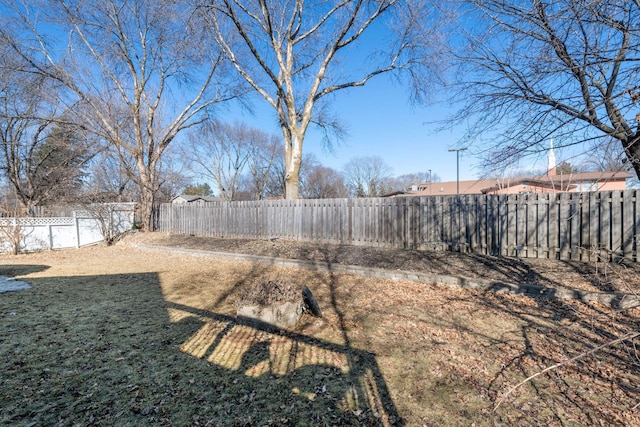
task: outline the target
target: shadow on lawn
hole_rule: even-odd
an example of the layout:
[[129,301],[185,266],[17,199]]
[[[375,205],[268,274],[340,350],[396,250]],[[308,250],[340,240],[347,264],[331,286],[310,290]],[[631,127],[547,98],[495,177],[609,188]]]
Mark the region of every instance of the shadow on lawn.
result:
[[0,275],[4,276],[13,277],[17,276],[26,275],[39,272],[44,271],[50,268],[50,266],[44,265],[21,265],[17,264],[15,265],[0,265]]
[[[549,366],[640,329],[639,311],[629,312],[626,308],[637,307],[637,298],[621,294],[611,294],[611,299],[599,298],[600,304],[594,304],[591,293],[569,288],[562,283],[551,281],[523,261],[511,258],[470,255],[471,259],[521,283],[514,288],[498,282],[477,294],[462,294],[458,300],[468,301],[491,312],[508,314],[519,330],[513,332],[522,339],[515,340],[499,339],[475,329],[473,324],[453,321],[426,313],[435,323],[482,338],[488,347],[496,347],[508,354],[486,389],[489,398],[495,405],[509,389],[521,381]],[[513,393],[493,415],[494,419],[510,425],[530,424],[532,420],[544,420],[550,424],[563,425],[581,424],[634,425],[638,422],[638,408],[640,404],[640,388],[637,384],[637,373],[640,368],[640,352],[637,337],[601,349],[595,354],[535,379]],[[593,266],[572,262],[563,262],[567,270],[597,277]],[[445,387],[455,388],[457,392],[465,389],[463,377],[453,374],[444,379]],[[338,314],[342,330],[346,330],[334,296],[333,273],[330,284],[334,308]],[[628,280],[637,285],[637,267],[628,270]],[[320,249],[330,270],[334,262],[330,253]],[[437,257],[441,269],[447,269],[447,257]],[[529,298],[515,298],[502,294],[507,289],[513,294]],[[437,382],[432,391],[435,396],[441,393]],[[547,282],[550,286],[536,285]]]
[[[326,423],[344,425],[402,425],[381,375],[374,354],[313,338],[256,321],[246,324],[237,324],[235,318],[169,302],[170,318],[179,323],[195,315],[203,325],[180,346],[180,350],[195,357],[206,360],[216,366],[227,370],[234,377],[233,384],[242,379],[247,385],[246,394],[238,402],[245,405],[253,403],[267,410],[272,416],[282,416],[279,422],[290,422],[297,424],[322,425]],[[295,408],[295,422],[285,414],[291,415]],[[266,401],[275,406],[270,409]]]
[[597,352],[560,367],[534,379],[514,390],[497,413],[505,422],[518,423],[523,421],[511,419],[510,408],[514,405],[526,408],[532,418],[539,418],[541,413],[546,413],[549,421],[561,425],[576,423],[583,424],[629,425],[638,423],[637,405],[640,400],[640,388],[637,384],[637,373],[640,366],[640,354],[637,349],[638,339],[627,339],[610,346],[604,345],[640,328],[640,319],[637,312],[617,308],[617,299],[608,305],[553,299],[552,295],[533,298],[535,304],[531,305],[531,300],[510,298],[499,294],[483,293],[475,296],[475,300],[478,305],[494,312],[501,312],[510,315],[520,323],[518,334],[523,340],[516,345],[505,342],[501,344],[509,355],[489,385],[489,392],[495,403],[500,402],[505,393],[521,381],[541,371],[545,368],[567,360],[603,345]]
[[[373,354],[262,324],[248,325],[236,323],[235,318],[165,300],[158,276],[154,273],[71,277],[25,278],[33,287],[30,291],[0,297],[0,329],[8,332],[0,337],[0,401],[0,422],[14,425],[135,424],[236,426],[271,425],[402,425]],[[15,275],[25,275],[34,270],[15,265]]]

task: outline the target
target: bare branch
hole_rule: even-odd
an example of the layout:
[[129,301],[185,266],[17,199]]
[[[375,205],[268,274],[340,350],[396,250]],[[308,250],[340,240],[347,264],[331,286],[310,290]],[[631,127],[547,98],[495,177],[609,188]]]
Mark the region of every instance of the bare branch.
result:
[[[580,0],[536,1],[531,3],[505,2],[497,0],[470,0],[472,21],[462,31],[466,38],[466,45],[452,46],[451,53],[459,65],[453,86],[463,106],[449,123],[459,122],[459,117],[472,118],[477,130],[500,135],[498,144],[503,147],[520,147],[523,154],[529,147],[543,143],[545,138],[553,137],[561,147],[575,145],[598,138],[614,138],[624,149],[628,159],[636,171],[640,170],[640,133],[638,129],[638,111],[633,98],[640,69],[640,9],[637,3],[612,0],[597,2],[584,2]],[[476,129],[470,129],[469,134],[478,139]],[[496,138],[492,137],[490,143],[495,149]]]
[[616,339],[612,340],[581,353],[567,360],[554,364],[528,377],[508,390],[498,401],[494,407],[494,413],[508,396],[520,387],[533,379],[545,373],[576,361],[595,353],[604,348],[609,347],[624,341],[631,340],[640,336],[640,332],[630,332]]
[[[264,0],[248,3],[237,0],[204,1],[199,10],[205,11],[213,33],[238,72],[257,93],[271,105],[278,119],[284,142],[285,163],[288,198],[297,198],[303,142],[310,124],[329,125],[320,120],[316,105],[322,99],[345,88],[362,86],[376,76],[393,72],[403,72],[416,81],[422,81],[428,67],[426,57],[434,51],[423,29],[434,23],[435,7],[420,1],[406,3],[399,0],[343,0],[333,3],[310,3],[299,0],[280,2]],[[396,38],[378,49],[367,46],[364,38],[373,33],[374,22],[377,31]],[[390,50],[367,64],[362,61],[363,52],[357,50],[365,46],[372,55]],[[356,63],[345,66],[349,61],[349,48],[358,58]],[[421,93],[425,93],[426,86],[415,84]]]
[[[101,0],[94,2],[80,2],[45,0],[41,13],[48,19],[45,26],[38,27],[31,17],[18,8],[13,9],[23,24],[11,39],[15,50],[33,71],[61,83],[78,106],[75,111],[78,121],[92,125],[93,132],[112,143],[121,159],[130,158],[127,168],[135,166],[145,225],[149,228],[153,201],[163,182],[160,176],[162,159],[167,148],[180,132],[201,122],[205,113],[213,105],[236,97],[242,90],[232,82],[236,79],[224,70],[225,54],[200,43],[203,38],[202,26],[183,6],[167,0],[153,1],[120,2],[113,0]],[[49,31],[69,32],[69,44],[65,62],[52,53],[59,46],[49,46],[43,41]],[[37,41],[34,47],[25,35]],[[177,97],[172,91],[181,91]]]

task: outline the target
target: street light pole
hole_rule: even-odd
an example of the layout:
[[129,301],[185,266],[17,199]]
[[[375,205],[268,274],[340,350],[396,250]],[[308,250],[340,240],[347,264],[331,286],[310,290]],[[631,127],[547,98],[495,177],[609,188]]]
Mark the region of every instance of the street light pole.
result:
[[432,193],[432,173],[431,169],[427,170],[429,171],[429,182],[430,196]]
[[457,195],[459,195],[459,152],[467,150],[466,146],[465,148],[451,149],[447,150],[450,152],[456,152],[457,166]]

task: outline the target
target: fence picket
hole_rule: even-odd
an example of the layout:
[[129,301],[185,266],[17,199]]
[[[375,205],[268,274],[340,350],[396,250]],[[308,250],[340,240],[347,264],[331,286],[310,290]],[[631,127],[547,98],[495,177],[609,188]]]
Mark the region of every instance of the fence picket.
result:
[[633,258],[636,262],[640,262],[640,192],[635,190],[633,199],[635,203],[634,204],[634,222],[635,224],[633,232],[633,236],[634,244],[633,242],[634,258]]
[[622,255],[633,260],[634,225],[634,193],[630,192],[623,192],[622,209],[623,209],[622,228],[622,234],[623,242]]
[[515,220],[513,212],[513,206],[509,204],[514,196],[512,195],[500,197],[501,201],[499,213],[499,218],[501,222],[500,233],[500,252],[501,256],[510,256],[509,245],[509,239],[510,235],[516,237],[514,236],[515,226]]
[[601,194],[600,207],[600,234],[599,245],[602,258],[609,260],[612,249],[611,241],[611,193]]
[[516,195],[515,213],[516,215],[516,228],[515,237],[516,239],[514,243],[517,256],[528,257],[528,246],[526,229],[528,212],[526,207],[528,207],[526,194]]
[[623,238],[622,234],[623,218],[622,199],[620,191],[613,191],[611,195],[611,213],[612,217],[611,232],[611,237],[612,255],[615,259],[623,256]]
[[478,210],[477,208],[478,216],[477,224],[478,226],[478,236],[477,247],[476,249],[472,248],[472,252],[477,252],[481,254],[488,254],[489,243],[488,238],[488,212],[487,195],[482,195],[477,197],[478,203]]

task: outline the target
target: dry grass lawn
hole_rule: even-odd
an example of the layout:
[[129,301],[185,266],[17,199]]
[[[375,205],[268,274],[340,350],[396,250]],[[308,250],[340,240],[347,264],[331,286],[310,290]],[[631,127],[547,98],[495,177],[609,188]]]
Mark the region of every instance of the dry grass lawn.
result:
[[[0,257],[0,274],[23,279],[34,288],[0,295],[0,424],[21,426],[124,425],[158,424],[179,426],[360,425],[452,426],[469,425],[640,425],[639,355],[636,350],[637,340],[627,340],[538,377],[514,391],[495,411],[495,405],[513,385],[542,369],[640,328],[640,309],[619,312],[603,306],[479,292],[444,287],[293,270],[138,249],[125,242],[114,246]],[[249,285],[272,279],[311,288],[327,319],[308,318],[293,332],[235,323],[235,298]]]

